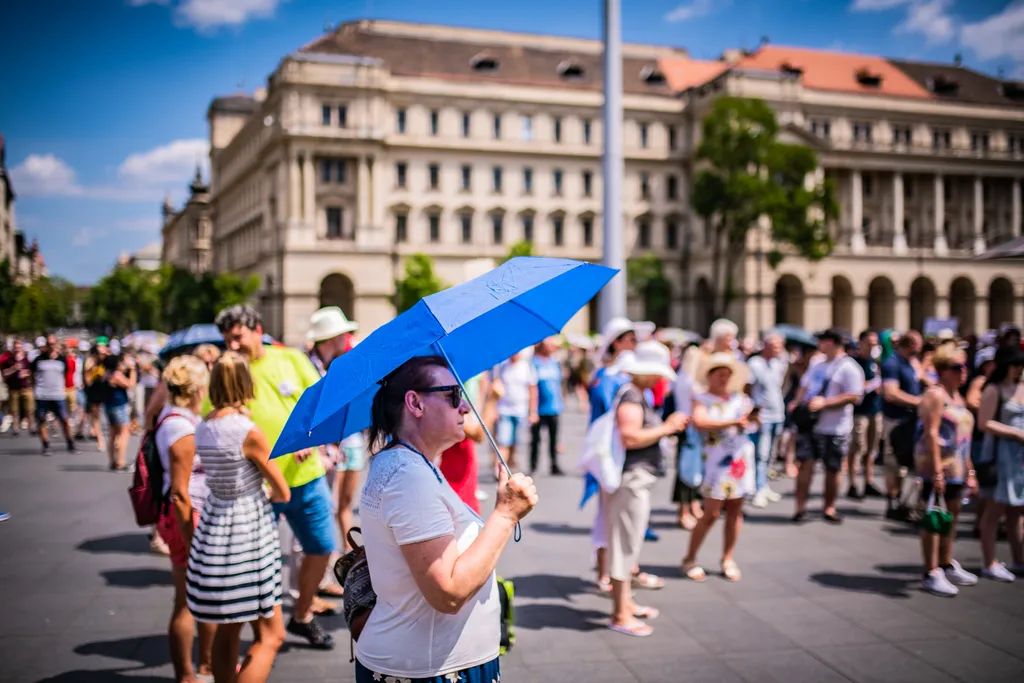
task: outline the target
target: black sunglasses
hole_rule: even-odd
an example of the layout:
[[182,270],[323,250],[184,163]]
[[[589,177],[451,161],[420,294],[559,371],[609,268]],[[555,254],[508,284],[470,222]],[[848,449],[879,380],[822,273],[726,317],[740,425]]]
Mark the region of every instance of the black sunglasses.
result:
[[419,390],[419,393],[437,393],[450,392],[450,403],[453,409],[459,409],[463,399],[463,395],[461,386],[456,384],[457,385],[448,385],[431,387]]
[[946,370],[954,372],[962,372],[966,367],[966,365],[962,363],[955,363],[957,364],[952,364],[946,367]]

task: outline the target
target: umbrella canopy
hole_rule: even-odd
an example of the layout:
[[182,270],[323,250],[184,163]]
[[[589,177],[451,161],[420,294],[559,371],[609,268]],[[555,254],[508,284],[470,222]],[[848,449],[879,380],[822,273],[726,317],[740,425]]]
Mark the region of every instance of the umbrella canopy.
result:
[[161,348],[167,344],[168,335],[159,331],[147,330],[131,332],[121,339],[122,346],[125,347],[138,349]]
[[975,258],[975,260],[984,260],[1007,259],[1020,260],[1024,259],[1024,236],[1019,236],[992,249],[986,251]]
[[[164,346],[160,349],[159,356],[165,357],[174,352],[204,344],[212,344],[224,349],[223,336],[215,324],[196,324],[188,328],[174,332],[168,337]],[[264,334],[263,343],[268,346],[274,343],[271,336]]]
[[797,326],[785,324],[779,324],[769,331],[780,335],[785,339],[786,343],[794,343],[812,347],[817,347],[818,341],[815,335]]
[[562,326],[617,273],[614,269],[573,260],[535,257],[517,257],[474,279],[425,298],[365,338],[358,346],[332,363],[326,376],[315,386],[304,393],[274,447],[274,456],[339,440],[370,425],[370,407],[378,387],[376,383],[412,357],[437,354],[444,356],[459,382],[488,369],[526,347],[559,332]]

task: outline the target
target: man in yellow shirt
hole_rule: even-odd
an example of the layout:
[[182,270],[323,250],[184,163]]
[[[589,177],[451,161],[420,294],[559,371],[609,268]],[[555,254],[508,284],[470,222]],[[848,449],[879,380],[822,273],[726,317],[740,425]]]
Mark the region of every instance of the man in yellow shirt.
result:
[[[313,604],[332,552],[337,550],[338,542],[330,489],[326,481],[324,465],[315,449],[281,456],[275,459],[291,489],[290,503],[274,504],[275,513],[284,515],[305,553],[299,572],[299,591],[287,629],[290,633],[305,638],[314,648],[333,649],[334,639],[320,627],[313,616]],[[276,441],[303,391],[319,381],[320,376],[307,357],[300,350],[284,347],[264,346],[262,321],[259,313],[250,305],[236,305],[221,311],[214,320],[223,336],[227,349],[241,353],[249,358],[255,397],[248,405],[253,422],[263,430],[271,444]]]

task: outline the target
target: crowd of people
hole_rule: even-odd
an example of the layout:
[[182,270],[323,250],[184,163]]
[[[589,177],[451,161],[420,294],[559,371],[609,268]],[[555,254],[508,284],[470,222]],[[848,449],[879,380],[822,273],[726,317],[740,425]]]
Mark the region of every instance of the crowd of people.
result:
[[[658,539],[650,528],[651,490],[660,477],[671,476],[679,526],[691,532],[679,574],[698,583],[709,579],[699,551],[720,518],[725,539],[718,573],[729,582],[743,579],[735,556],[747,504],[760,508],[781,503],[772,480],[796,478],[792,523],[843,523],[837,505],[844,484],[847,499],[886,498],[886,518],[921,523],[922,589],[949,598],[980,579],[956,562],[953,543],[963,502],[972,500],[986,579],[1011,583],[1024,568],[1024,362],[1019,329],[1009,325],[987,340],[865,330],[855,340],[832,328],[810,341],[770,330],[759,339],[739,339],[735,323],[718,319],[705,341],[618,317],[608,322],[597,341],[546,339],[460,385],[440,357],[413,358],[382,379],[373,404],[371,429],[325,446],[270,459],[271,450],[301,395],[356,345],[357,324],[336,307],[321,308],[310,320],[306,349],[264,344],[261,315],[251,306],[232,306],[216,316],[223,345],[201,345],[160,359],[153,349],[124,348],[102,336],[89,343],[47,336],[32,347],[17,340],[0,357],[5,388],[3,431],[33,430],[49,455],[51,434],[62,434],[71,453],[93,437],[115,471],[128,471],[127,440],[132,431],[151,434],[165,474],[160,495],[167,501],[152,534],[154,550],[168,554],[174,576],[174,602],[167,631],[177,681],[265,681],[287,633],[325,651],[336,645],[316,616],[350,610],[362,596],[347,595],[332,571],[334,559],[365,554],[375,596],[352,634],[357,681],[488,681],[497,678],[501,600],[494,568],[517,523],[537,504],[536,477],[545,441],[550,477],[572,472],[559,439],[561,416],[571,406],[590,414],[587,444],[577,464],[584,475],[583,504],[596,500],[592,538],[597,592],[611,597],[610,629],[629,636],[650,636],[658,608],[637,603],[634,591],[664,588],[665,578],[639,570],[643,543]],[[499,450],[481,478],[476,447],[492,432]],[[807,501],[819,461],[824,472],[823,507],[812,514]],[[292,530],[287,586],[278,529],[282,521]],[[996,541],[1001,529],[1010,542],[1009,567],[997,557]],[[244,624],[251,624],[252,643],[239,661]],[[479,482],[492,476],[499,482],[494,495],[481,490]],[[352,536],[356,500],[363,546]],[[480,503],[495,495],[494,511],[483,516]],[[281,611],[285,592],[292,597],[288,621]],[[875,485],[875,465],[884,468],[884,486]]]

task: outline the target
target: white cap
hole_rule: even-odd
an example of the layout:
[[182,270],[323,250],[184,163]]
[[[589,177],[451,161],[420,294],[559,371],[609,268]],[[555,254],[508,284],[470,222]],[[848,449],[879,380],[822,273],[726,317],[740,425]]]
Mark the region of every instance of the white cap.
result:
[[81,353],[87,353],[91,348],[90,342],[83,340],[79,342],[78,349]]
[[975,368],[978,369],[986,362],[995,360],[996,354],[996,348],[991,346],[985,347],[978,350],[975,355]]
[[46,345],[46,338],[42,336],[40,336],[36,338],[35,343],[36,348],[40,348]]
[[675,382],[677,374],[672,370],[670,353],[667,347],[656,341],[645,341],[638,344],[635,351],[616,364],[619,371],[627,374],[643,376],[660,376]]
[[117,339],[110,339],[108,347],[110,352],[114,355],[118,355],[121,351],[121,342]]
[[602,343],[601,351],[602,355],[608,354],[614,341],[628,332],[632,331],[637,336],[638,340],[649,338],[654,332],[656,327],[654,323],[646,322],[635,322],[623,317],[615,317],[607,322],[601,333]]
[[319,309],[310,318],[310,329],[307,335],[308,339],[315,342],[320,342],[335,338],[343,334],[354,332],[358,329],[358,323],[348,320],[343,311],[338,306],[330,306]]

